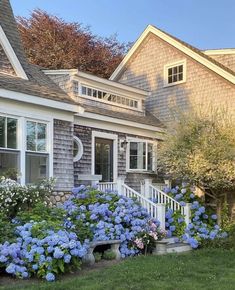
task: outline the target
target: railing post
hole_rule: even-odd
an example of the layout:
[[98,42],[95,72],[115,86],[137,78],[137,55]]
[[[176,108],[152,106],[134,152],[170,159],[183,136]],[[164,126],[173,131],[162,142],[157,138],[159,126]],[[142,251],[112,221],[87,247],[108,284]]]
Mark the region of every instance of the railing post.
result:
[[186,203],[186,205],[184,207],[185,221],[186,225],[188,226],[191,221],[191,203]]
[[121,176],[117,178],[117,191],[119,195],[123,195],[123,186],[125,179],[125,177]]
[[165,230],[165,210],[166,212],[165,208],[166,208],[165,204],[157,204],[157,219],[160,223],[160,228],[164,230]]
[[144,191],[143,195],[148,199],[151,197],[150,194],[150,185],[152,185],[152,179],[150,178],[148,178],[144,180]]
[[169,179],[164,179],[164,182],[167,187],[171,189],[171,180]]

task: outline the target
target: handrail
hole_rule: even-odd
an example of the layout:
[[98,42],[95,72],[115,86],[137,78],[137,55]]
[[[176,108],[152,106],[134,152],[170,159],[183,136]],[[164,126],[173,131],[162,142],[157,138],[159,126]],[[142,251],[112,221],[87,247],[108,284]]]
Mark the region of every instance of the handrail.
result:
[[132,198],[136,198],[138,202],[139,201],[142,206],[147,209],[147,211],[152,218],[158,218],[157,210],[158,206],[153,202],[142,195],[127,185],[125,184],[123,184],[122,187],[122,193],[125,197]]
[[156,200],[156,203],[164,204],[168,205],[168,207],[174,211],[179,210],[180,210],[183,215],[184,213],[184,207],[180,205],[180,203],[173,198],[169,196],[169,195],[157,188],[152,185],[148,185],[150,186],[150,197],[152,200]]

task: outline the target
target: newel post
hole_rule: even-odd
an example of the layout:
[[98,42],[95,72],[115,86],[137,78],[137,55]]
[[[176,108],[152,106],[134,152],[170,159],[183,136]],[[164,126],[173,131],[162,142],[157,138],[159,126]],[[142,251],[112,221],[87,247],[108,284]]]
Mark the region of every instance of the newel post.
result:
[[160,223],[160,228],[164,230],[165,230],[165,216],[166,208],[165,204],[156,204],[157,208],[157,219]]
[[144,180],[144,183],[143,190],[144,191],[143,194],[148,200],[151,196],[150,193],[151,193],[150,189],[150,185],[152,185],[152,179],[150,178],[148,178]]
[[125,177],[121,176],[117,178],[117,191],[119,195],[123,195],[123,185],[125,181]]
[[184,207],[185,221],[186,225],[188,226],[191,221],[191,203],[186,203],[186,205]]

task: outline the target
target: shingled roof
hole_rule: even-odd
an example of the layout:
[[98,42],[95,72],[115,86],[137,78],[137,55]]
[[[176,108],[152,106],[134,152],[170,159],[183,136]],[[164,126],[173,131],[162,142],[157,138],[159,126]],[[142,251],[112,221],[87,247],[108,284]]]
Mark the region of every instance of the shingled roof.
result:
[[50,78],[43,73],[40,68],[34,65],[30,64],[27,60],[20,38],[13,12],[9,0],[0,0],[0,24],[23,69],[29,80],[26,80],[17,76],[9,76],[5,74],[0,74],[0,88],[6,89],[27,94],[49,99],[66,102],[67,103],[75,104],[73,100],[58,86],[50,80]]
[[84,107],[86,112],[92,113],[100,115],[114,118],[128,121],[152,126],[157,127],[164,129],[166,128],[161,121],[149,112],[147,110],[143,116],[139,115],[130,114],[122,112],[118,112],[102,108],[83,104],[83,108]]

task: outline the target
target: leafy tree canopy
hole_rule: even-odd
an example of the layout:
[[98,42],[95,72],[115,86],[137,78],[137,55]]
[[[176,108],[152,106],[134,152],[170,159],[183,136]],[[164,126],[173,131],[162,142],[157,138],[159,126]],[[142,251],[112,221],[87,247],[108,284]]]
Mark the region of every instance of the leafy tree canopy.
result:
[[235,128],[234,123],[227,110],[211,108],[213,107],[188,113],[181,113],[179,118],[163,143],[160,150],[160,168],[164,169],[166,173],[175,179],[190,181],[201,188],[206,189],[216,198],[221,194],[223,190],[231,190],[235,188]]
[[27,56],[30,62],[43,67],[53,69],[65,69],[78,68],[79,70],[89,72],[105,78],[109,77],[122,59],[129,45],[127,45],[118,41],[116,35],[111,36],[107,38],[101,38],[92,33],[89,27],[85,27],[81,24],[76,22],[70,23],[65,22],[64,20],[39,9],[34,9],[29,18],[21,17],[17,17],[18,26]]

